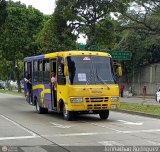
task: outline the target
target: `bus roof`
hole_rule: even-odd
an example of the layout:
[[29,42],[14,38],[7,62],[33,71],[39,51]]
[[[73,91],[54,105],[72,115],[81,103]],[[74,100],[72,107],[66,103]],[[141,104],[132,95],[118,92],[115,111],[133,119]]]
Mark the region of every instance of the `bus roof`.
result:
[[50,53],[42,55],[33,56],[24,58],[24,61],[30,61],[34,60],[45,59],[54,58],[60,56],[60,57],[75,56],[83,56],[88,55],[99,56],[103,56],[110,57],[111,59],[111,55],[110,54],[105,52],[91,51],[86,51],[72,50],[74,51],[70,51],[56,52]]

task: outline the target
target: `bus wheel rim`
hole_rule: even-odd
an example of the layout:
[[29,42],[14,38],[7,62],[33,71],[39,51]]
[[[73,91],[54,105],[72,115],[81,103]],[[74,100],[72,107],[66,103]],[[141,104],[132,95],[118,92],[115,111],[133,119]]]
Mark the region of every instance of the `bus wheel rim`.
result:
[[67,117],[68,113],[66,109],[66,108],[65,104],[64,107],[63,112],[65,117]]
[[36,103],[37,111],[39,111],[39,106],[37,101]]

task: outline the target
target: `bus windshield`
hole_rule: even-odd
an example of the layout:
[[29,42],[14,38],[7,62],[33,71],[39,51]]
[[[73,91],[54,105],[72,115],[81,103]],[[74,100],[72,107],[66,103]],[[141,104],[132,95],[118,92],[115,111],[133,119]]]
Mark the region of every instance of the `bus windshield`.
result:
[[112,63],[111,58],[100,56],[69,56],[68,58],[67,56],[67,61],[69,72],[69,80],[70,84],[77,85],[82,85],[86,84],[90,85],[97,84],[115,84],[114,73],[113,74]]

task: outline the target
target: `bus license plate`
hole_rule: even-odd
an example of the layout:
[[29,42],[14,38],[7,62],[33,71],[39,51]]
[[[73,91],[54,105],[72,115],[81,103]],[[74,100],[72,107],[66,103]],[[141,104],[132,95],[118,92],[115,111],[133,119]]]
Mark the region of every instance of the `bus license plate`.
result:
[[111,105],[111,109],[116,109],[118,107],[115,105]]
[[94,112],[91,110],[89,110],[89,113],[92,114]]

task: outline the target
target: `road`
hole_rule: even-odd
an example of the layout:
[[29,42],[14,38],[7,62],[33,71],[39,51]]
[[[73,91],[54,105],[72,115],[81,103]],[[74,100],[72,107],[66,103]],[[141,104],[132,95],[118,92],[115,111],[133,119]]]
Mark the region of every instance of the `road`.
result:
[[111,111],[110,115],[108,120],[100,120],[99,115],[82,115],[78,117],[76,121],[67,121],[63,119],[63,116],[52,112],[43,115],[36,113],[34,107],[27,104],[22,96],[18,96],[5,94],[0,94],[0,146],[8,146],[11,150],[9,151],[31,152],[52,152],[56,151],[65,152],[69,151],[74,152],[87,151],[85,152],[94,151],[107,151],[106,147],[109,146],[160,146],[160,119],[157,119],[117,112]]

